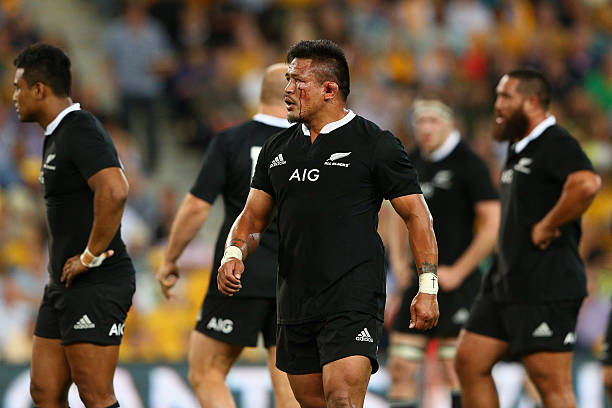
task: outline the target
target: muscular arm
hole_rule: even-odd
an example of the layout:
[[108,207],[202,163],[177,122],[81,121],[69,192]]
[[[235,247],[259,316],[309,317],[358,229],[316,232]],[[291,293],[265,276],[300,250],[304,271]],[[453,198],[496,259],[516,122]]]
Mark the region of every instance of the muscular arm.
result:
[[[404,221],[409,232],[409,242],[419,275],[426,273],[437,273],[438,255],[437,244],[433,228],[432,218],[424,198],[420,193],[396,198],[390,201],[394,208]],[[413,300],[411,306],[411,318],[410,327],[425,330],[432,328],[436,325],[439,317],[439,311],[436,295],[419,292]]]
[[[94,194],[93,206],[94,218],[87,245],[89,252],[95,256],[103,255],[108,257],[113,255],[113,250],[107,250],[109,244],[118,231],[128,195],[129,186],[122,169],[116,167],[111,167],[99,171],[90,177],[87,181]],[[69,287],[74,278],[89,269],[81,263],[80,254],[67,259],[62,272],[61,281]]]
[[[256,249],[259,244],[261,232],[266,228],[270,221],[273,212],[274,204],[273,197],[263,191],[252,188],[247,199],[244,209],[234,222],[226,241],[226,247],[235,246],[241,250],[243,259]],[[232,295],[238,291],[241,287],[240,281],[241,275],[244,270],[244,265],[241,260],[234,258],[230,258],[230,260],[222,264],[218,271],[217,280],[219,290],[226,295]]]
[[433,228],[433,221],[425,200],[421,194],[415,194],[399,197],[391,200],[393,207],[403,220],[409,232],[409,242],[412,253],[419,275],[424,272],[437,272],[438,252],[436,240]]
[[560,235],[559,227],[579,217],[587,210],[601,186],[601,178],[593,172],[588,170],[581,170],[572,173],[567,177],[560,197],[556,203],[551,209],[532,229],[532,241],[539,248],[543,250],[547,248],[553,240]]
[[388,211],[386,216],[389,218],[387,231],[387,243],[391,270],[401,290],[409,286],[413,276],[412,265],[412,261],[408,247],[409,235],[404,220],[398,214],[393,211]]
[[165,251],[165,262],[176,263],[187,245],[191,242],[206,221],[211,209],[211,204],[197,197],[190,193],[188,193],[181,204],[173,221],[167,247]]
[[167,298],[172,298],[170,290],[175,284],[179,276],[177,261],[188,244],[189,244],[206,221],[211,209],[211,204],[206,201],[199,198],[188,192],[181,204],[173,221],[167,247],[164,256],[164,260],[156,276],[162,290],[163,295]]
[[109,244],[119,228],[128,195],[129,187],[127,180],[122,169],[115,167],[111,167],[99,171],[92,176],[87,181],[89,186],[94,193],[94,219],[87,246],[92,254],[99,255],[107,249]]
[[470,244],[463,253],[454,263],[448,271],[448,276],[446,276],[446,268],[440,266],[439,272],[440,286],[445,290],[452,290],[458,287],[463,281],[477,266],[485,257],[491,253],[496,246],[500,220],[500,206],[499,201],[495,200],[477,201],[474,207],[476,217],[477,230]]

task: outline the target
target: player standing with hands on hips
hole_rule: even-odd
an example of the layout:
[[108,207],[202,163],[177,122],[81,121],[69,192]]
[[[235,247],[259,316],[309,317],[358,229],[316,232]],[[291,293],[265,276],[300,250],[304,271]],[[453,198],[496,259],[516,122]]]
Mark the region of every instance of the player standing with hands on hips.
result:
[[564,129],[556,124],[556,119],[549,112],[551,89],[549,82],[540,72],[529,69],[517,69],[503,76],[496,88],[494,137],[510,142],[507,159],[501,175],[501,217],[497,263],[486,277],[465,328],[461,333],[455,363],[461,384],[463,406],[473,408],[498,406],[497,392],[491,374],[492,365],[506,357],[521,359],[547,408],[568,408],[576,406],[571,373],[576,321],[581,304],[587,293],[584,266],[577,250],[581,232],[580,217],[589,206],[600,187],[601,181],[577,141]]
[[37,122],[45,131],[42,167],[40,179],[45,200],[49,241],[49,282],[46,286],[35,326],[32,355],[30,392],[35,406],[43,408],[66,408],[69,385],[76,383],[81,399],[88,408],[110,408],[119,407],[113,388],[113,380],[126,318],[135,288],[135,272],[121,237],[120,224],[128,193],[128,184],[111,138],[96,118],[70,99],[71,82],[70,61],[61,49],[45,44],[35,44],[22,51],[14,62],[16,68],[13,99],[20,122]]

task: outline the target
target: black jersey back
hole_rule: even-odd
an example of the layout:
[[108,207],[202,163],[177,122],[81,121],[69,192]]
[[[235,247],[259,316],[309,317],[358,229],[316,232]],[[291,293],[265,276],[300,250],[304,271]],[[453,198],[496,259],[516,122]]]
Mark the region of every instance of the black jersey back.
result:
[[[82,253],[87,245],[93,221],[94,210],[93,203],[94,193],[87,184],[87,180],[99,171],[111,167],[121,167],[117,153],[110,137],[101,124],[91,113],[83,110],[77,110],[67,114],[52,133],[46,136],[44,141],[43,156],[40,179],[45,199],[49,237],[49,270],[52,282],[59,283],[64,265],[68,258]],[[96,282],[105,281],[124,273],[134,273],[132,268],[116,268],[112,267],[128,257],[122,238],[120,227],[107,248],[115,251],[113,256],[105,260],[100,267],[93,268],[77,277],[73,283]]]
[[302,126],[295,126],[273,137],[265,144],[259,157],[252,186],[271,195],[276,201],[280,237],[278,287],[278,314],[280,324],[307,322],[342,311],[361,311],[383,319],[385,296],[385,273],[383,263],[384,252],[381,240],[377,233],[378,214],[383,198],[391,199],[401,196],[420,193],[416,173],[399,140],[387,131],[383,131],[371,122],[350,112],[343,120],[337,122],[330,132],[320,134],[312,145],[309,137],[304,134]]
[[[226,239],[233,223],[244,207],[250,188],[250,183],[262,145],[272,135],[285,129],[253,120],[220,132],[214,138],[207,151],[198,177],[190,193],[207,202],[212,204],[220,192],[224,200],[225,217],[216,243],[213,268],[207,296],[223,296],[217,289],[216,274],[222,258]],[[278,228],[274,219],[262,235],[259,248],[245,260],[245,272],[243,276],[243,288],[234,296],[263,297],[275,297],[278,242]]]
[[[474,207],[478,201],[497,200],[497,194],[492,183],[488,168],[484,161],[461,140],[448,156],[438,161],[430,161],[422,157],[420,150],[416,149],[409,154],[409,158],[414,164],[418,174],[421,188],[433,218],[433,222],[438,248],[439,255],[438,260],[440,265],[451,265],[460,257],[470,244],[473,238],[475,216]],[[462,283],[462,287],[475,285],[479,286],[480,278],[479,274],[473,274]]]
[[531,228],[546,215],[559,199],[566,179],[570,173],[581,170],[593,170],[592,165],[574,138],[564,128],[554,125],[549,127],[537,138],[533,140],[519,153],[510,148],[501,178],[501,222],[499,236],[499,255],[497,264],[489,278],[495,297],[502,301],[537,302],[578,299],[586,296],[586,283],[583,264],[578,252],[578,245],[581,233],[580,218],[561,226],[561,236],[555,239],[545,251],[536,248],[531,239]]

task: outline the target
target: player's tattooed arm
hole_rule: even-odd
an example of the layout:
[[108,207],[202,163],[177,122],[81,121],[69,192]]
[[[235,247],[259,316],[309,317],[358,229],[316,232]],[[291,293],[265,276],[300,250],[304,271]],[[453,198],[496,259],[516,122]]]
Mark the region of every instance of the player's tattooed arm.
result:
[[429,262],[425,261],[420,265],[422,266],[418,268],[418,273],[419,275],[425,273],[432,273],[436,275],[437,275],[437,272],[438,266]]

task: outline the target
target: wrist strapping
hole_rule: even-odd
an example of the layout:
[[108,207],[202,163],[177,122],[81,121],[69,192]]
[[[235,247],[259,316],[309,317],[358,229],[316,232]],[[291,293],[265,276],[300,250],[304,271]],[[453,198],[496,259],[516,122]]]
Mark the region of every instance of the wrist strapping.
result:
[[427,273],[422,273],[419,277],[419,292],[429,294],[438,294],[438,276],[433,273],[429,272]]
[[80,256],[80,260],[83,266],[90,268],[97,267],[101,265],[106,258],[106,253],[102,252],[100,255],[96,256],[91,253],[87,247],[84,252]]
[[242,251],[239,247],[232,245],[225,249],[223,257],[221,261],[221,265],[222,265],[227,262],[231,258],[235,258],[241,261],[242,261],[243,257]]

